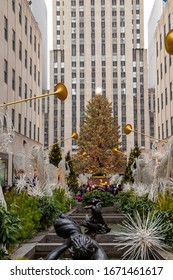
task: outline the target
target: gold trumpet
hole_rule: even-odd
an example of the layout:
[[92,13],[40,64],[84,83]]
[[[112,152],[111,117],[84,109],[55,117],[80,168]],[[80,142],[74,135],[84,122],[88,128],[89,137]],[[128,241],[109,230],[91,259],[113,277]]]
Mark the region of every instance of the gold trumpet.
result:
[[167,34],[165,38],[165,45],[166,51],[167,51],[169,55],[173,55],[173,29],[171,29]]
[[115,147],[112,149],[112,151],[114,154],[119,153],[124,154],[122,155],[126,156],[126,154],[119,150]]
[[127,135],[131,133],[132,132],[143,135],[147,137],[152,138],[159,141],[166,143],[168,142],[165,140],[159,139],[153,136],[147,135],[146,134],[135,131],[132,129],[132,125],[130,124],[126,124],[124,128],[124,133]]
[[[75,140],[79,139],[78,138],[78,133],[77,132],[73,132],[71,136],[61,141],[60,143],[64,141],[66,141],[72,138]],[[48,146],[43,149],[47,149],[52,146],[59,143],[59,140],[58,142],[51,144]]]
[[55,87],[55,92],[51,93],[49,93],[42,95],[29,98],[21,100],[14,101],[9,103],[0,104],[0,107],[4,107],[19,103],[26,102],[28,101],[37,99],[42,98],[53,95],[57,95],[55,96],[62,101],[64,101],[67,97],[68,94],[67,89],[65,85],[61,83],[57,83],[57,85]]

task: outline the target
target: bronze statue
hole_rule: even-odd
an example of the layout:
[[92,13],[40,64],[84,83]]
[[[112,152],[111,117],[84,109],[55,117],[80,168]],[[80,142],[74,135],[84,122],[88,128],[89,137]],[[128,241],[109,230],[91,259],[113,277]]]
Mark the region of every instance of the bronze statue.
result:
[[46,259],[49,260],[54,260],[59,259],[62,254],[67,250],[68,250],[73,260],[106,260],[107,256],[102,247],[94,240],[88,236],[82,233],[80,228],[76,221],[64,214],[60,214],[58,218],[55,220],[54,227],[57,235],[64,238],[65,239],[67,239],[64,243],[49,254]]
[[110,232],[111,229],[108,227],[103,218],[101,208],[100,200],[96,198],[93,198],[92,201],[92,205],[87,206],[83,207],[86,209],[91,209],[91,217],[86,219],[85,221],[80,224],[85,227],[86,227],[85,232],[87,234],[89,234],[93,236],[96,234],[104,234]]

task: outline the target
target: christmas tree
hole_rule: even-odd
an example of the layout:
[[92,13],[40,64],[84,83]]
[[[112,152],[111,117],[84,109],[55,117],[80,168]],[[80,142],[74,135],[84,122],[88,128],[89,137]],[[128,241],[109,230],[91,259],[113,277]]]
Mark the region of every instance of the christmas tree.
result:
[[129,156],[128,163],[125,170],[122,181],[123,183],[128,182],[132,182],[133,184],[134,180],[132,174],[132,172],[131,167],[134,162],[134,169],[135,168],[136,168],[134,161],[135,161],[135,158],[138,158],[141,153],[141,149],[138,149],[140,148],[136,145],[134,149],[131,149],[130,155]]
[[[125,157],[120,153],[113,153],[113,148],[115,147],[120,151],[120,128],[112,114],[112,105],[107,98],[101,95],[97,95],[89,101],[85,112],[84,121],[81,126],[80,133],[78,141],[78,150],[77,159],[75,165],[79,173],[88,173],[93,175],[97,175],[114,174],[121,171],[125,163]],[[79,156],[83,154],[85,152],[87,156],[83,157]]]
[[50,163],[56,166],[57,168],[58,166],[58,165],[62,158],[62,152],[60,148],[58,143],[57,143],[53,145],[51,151],[49,155],[49,159]]
[[71,191],[76,194],[79,189],[79,187],[77,177],[76,171],[75,171],[71,156],[70,157],[70,152],[68,152],[65,158],[66,161],[69,166],[70,170],[70,173],[67,179],[68,186],[70,191]]

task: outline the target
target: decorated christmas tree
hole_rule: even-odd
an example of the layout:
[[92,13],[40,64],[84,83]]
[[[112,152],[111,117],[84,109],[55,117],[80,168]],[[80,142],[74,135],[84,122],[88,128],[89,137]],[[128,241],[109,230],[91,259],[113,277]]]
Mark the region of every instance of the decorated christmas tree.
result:
[[138,158],[141,153],[141,151],[139,147],[137,146],[136,145],[134,149],[131,149],[130,155],[129,156],[128,163],[127,165],[124,173],[122,182],[124,183],[127,182],[132,182],[133,184],[134,180],[132,174],[132,172],[131,167],[134,162],[134,169],[135,168],[136,168],[134,161],[135,161],[135,158]]
[[70,152],[68,152],[65,158],[66,161],[69,166],[70,170],[69,177],[68,175],[67,181],[70,192],[71,191],[76,194],[79,189],[78,181],[77,179],[78,177],[74,168],[74,167],[71,156],[70,157]]
[[[125,158],[122,153],[113,153],[113,148],[120,150],[120,128],[112,114],[112,105],[107,98],[101,95],[97,95],[89,101],[85,112],[84,121],[81,126],[80,133],[78,141],[78,150],[77,159],[75,163],[78,173],[88,173],[93,175],[97,175],[114,174],[118,172],[121,172],[124,167],[125,163]],[[84,152],[87,153],[85,157],[80,157]]]
[[62,152],[60,148],[58,143],[57,143],[53,145],[51,151],[49,155],[49,159],[50,163],[56,166],[57,168],[58,166],[58,165],[62,158]]

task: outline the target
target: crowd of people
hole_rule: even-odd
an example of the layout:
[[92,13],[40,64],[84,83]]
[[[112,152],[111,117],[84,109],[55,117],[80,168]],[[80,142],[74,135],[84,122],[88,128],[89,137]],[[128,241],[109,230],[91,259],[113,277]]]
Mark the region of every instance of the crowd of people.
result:
[[112,194],[113,195],[117,195],[121,190],[122,192],[122,188],[121,184],[116,184],[118,185],[113,184],[109,185],[105,184],[106,185],[91,185],[88,183],[86,184],[84,184],[80,186],[80,188],[75,197],[76,197],[76,199],[80,202],[82,199],[82,197],[86,192],[91,191],[98,190],[104,192],[108,192]]

